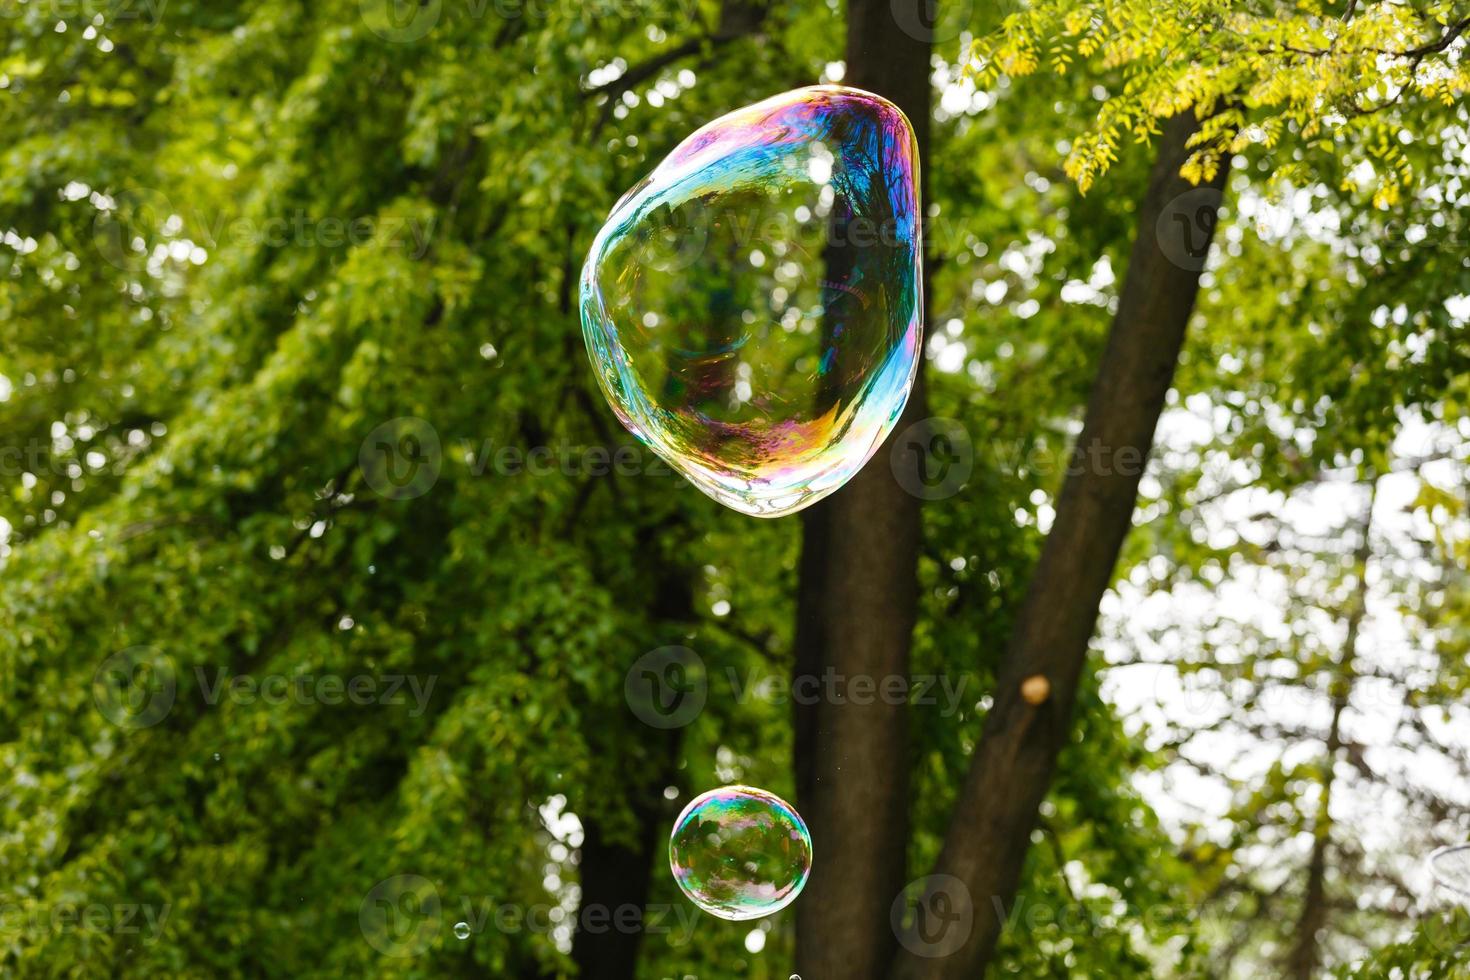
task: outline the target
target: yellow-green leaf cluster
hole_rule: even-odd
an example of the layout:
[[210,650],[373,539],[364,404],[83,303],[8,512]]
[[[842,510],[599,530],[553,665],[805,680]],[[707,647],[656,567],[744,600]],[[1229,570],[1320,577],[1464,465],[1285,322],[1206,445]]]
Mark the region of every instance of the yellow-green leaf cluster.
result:
[[[1363,189],[1380,209],[1392,205],[1416,179],[1415,168],[1396,144],[1418,137],[1402,109],[1417,103],[1450,108],[1463,123],[1461,102],[1470,85],[1465,36],[1470,27],[1470,3],[1438,0],[1421,7],[1392,2],[1366,3],[1352,0],[1339,12],[1309,0],[1277,5],[1229,0],[1086,0],[1039,0],[1023,12],[1010,15],[995,34],[975,40],[969,54],[969,71],[980,86],[1002,75],[1019,76],[1036,72],[1044,62],[1058,75],[1081,67],[1122,76],[1091,127],[1074,141],[1064,168],[1084,192],[1112,164],[1123,138],[1147,140],[1155,130],[1155,120],[1192,109],[1205,122],[1182,172],[1193,181],[1208,180],[1217,172],[1220,160],[1256,144],[1275,151],[1287,133],[1295,136],[1295,146],[1334,152],[1372,165],[1374,186]],[[1286,153],[1276,166],[1285,168],[1300,157]]]

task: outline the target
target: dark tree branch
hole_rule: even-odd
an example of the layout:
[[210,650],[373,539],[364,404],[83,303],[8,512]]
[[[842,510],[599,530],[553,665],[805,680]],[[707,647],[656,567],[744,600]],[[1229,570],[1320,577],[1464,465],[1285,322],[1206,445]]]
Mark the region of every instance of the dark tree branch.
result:
[[1466,17],[1450,27],[1442,36],[1435,41],[1410,49],[1400,51],[1376,49],[1380,54],[1386,54],[1397,57],[1420,59],[1428,55],[1444,51],[1462,34],[1470,27],[1470,17]]
[[646,61],[630,68],[617,78],[587,90],[588,96],[605,95],[610,99],[616,99],[623,93],[654,77],[662,70],[700,51],[712,38],[706,34],[691,38],[662,52]]
[[655,77],[665,69],[692,55],[696,54],[708,47],[718,47],[735,40],[755,34],[759,30],[767,11],[765,4],[743,0],[728,0],[722,7],[719,23],[714,30],[705,32],[670,48],[637,65],[631,67],[617,78],[586,90],[588,96],[605,95],[611,100]]

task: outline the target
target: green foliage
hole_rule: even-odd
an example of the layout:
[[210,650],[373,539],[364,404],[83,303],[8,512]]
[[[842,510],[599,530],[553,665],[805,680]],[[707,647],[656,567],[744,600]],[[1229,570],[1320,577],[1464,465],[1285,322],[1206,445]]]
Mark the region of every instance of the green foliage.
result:
[[[603,406],[584,359],[574,306],[579,262],[610,204],[694,127],[735,106],[816,79],[842,54],[836,4],[775,5],[753,35],[718,40],[714,4],[423,4],[405,20],[359,0],[75,6],[30,0],[0,18],[0,320],[0,801],[0,972],[22,976],[571,976],[571,919],[537,928],[496,925],[495,909],[577,909],[580,861],[596,841],[631,846],[652,831],[651,902],[674,911],[643,937],[642,976],[788,976],[792,918],[777,917],[763,953],[747,952],[746,927],[688,915],[656,845],[689,794],[737,778],[790,794],[789,705],[740,691],[790,672],[797,523],[750,521],[716,507],[639,450]],[[1330,48],[1331,72],[1260,98],[1201,152],[1240,152],[1249,178],[1278,166],[1253,128],[1305,131],[1307,99],[1379,98],[1359,68],[1396,19],[1417,15],[1415,45],[1443,9],[1365,8],[1336,37],[1310,35],[1306,11],[1268,26],[1259,13],[1039,4],[1004,21],[1004,71],[1022,75],[1025,38],[1067,71],[1028,79],[965,77],[955,51],[940,49],[941,102],[928,169],[932,412],[965,423],[975,467],[960,494],[927,504],[914,672],[943,675],[962,694],[955,713],[915,706],[911,869],[930,867],[988,704],[987,692],[1043,535],[1127,261],[1147,159],[1121,140],[1173,105],[1161,93],[1188,76],[1190,105],[1226,105],[1232,86],[1292,62],[1282,53],[1227,68],[1245,37]],[[1418,59],[1415,99],[1299,137],[1319,173],[1309,199],[1342,217],[1343,241],[1264,238],[1232,214],[1179,382],[1227,414],[1211,451],[1250,460],[1250,478],[1268,489],[1293,487],[1327,465],[1378,464],[1401,409],[1452,427],[1465,415],[1465,328],[1442,301],[1470,289],[1460,252],[1411,247],[1465,232],[1456,190],[1428,179],[1369,210],[1346,181],[1378,125],[1415,123],[1416,174],[1432,172],[1448,86],[1417,78],[1459,56],[1453,47]],[[1171,758],[1122,722],[1105,689],[1089,681],[998,960],[1002,976],[1197,974],[1210,951],[1196,909],[1241,860],[1162,820],[1134,778]],[[1167,525],[1192,520],[1212,456],[1204,450],[1163,466],[1122,572],[1169,559],[1163,578],[1206,575],[1233,550]],[[672,735],[630,713],[622,684],[640,654],[671,642],[698,650],[711,682],[704,713]],[[1466,591],[1403,588],[1450,665],[1465,651]],[[1464,569],[1459,496],[1427,486],[1417,508],[1443,515],[1440,566]],[[409,438],[431,466],[429,485],[384,483],[372,459]],[[377,904],[423,913],[424,881],[441,903],[382,951],[369,920]],[[1167,54],[1139,31],[1153,9],[1161,24],[1204,25]],[[1464,697],[1466,673],[1445,667],[1424,691],[1426,702]],[[1123,84],[1104,105],[1119,140],[1101,151],[1095,86]],[[320,684],[362,677],[378,686],[361,704]],[[115,693],[173,691],[162,717]],[[598,476],[586,463],[622,451],[634,470]],[[1079,193],[1116,154],[1106,194]],[[1373,67],[1375,84],[1401,78],[1407,58]],[[1346,125],[1359,142],[1331,153],[1321,142]],[[1281,768],[1259,798],[1309,773]],[[990,37],[994,13],[977,8],[970,32]],[[278,682],[309,696],[259,697]],[[527,467],[535,449],[549,450],[550,470]]]
[[1146,141],[1158,131],[1158,120],[1192,109],[1205,121],[1182,173],[1198,183],[1212,179],[1224,158],[1255,148],[1277,155],[1277,176],[1289,184],[1308,180],[1323,157],[1368,170],[1341,178],[1342,190],[1370,190],[1372,205],[1387,209],[1413,184],[1417,172],[1451,167],[1458,155],[1441,143],[1442,120],[1453,118],[1470,84],[1470,68],[1457,41],[1470,25],[1470,10],[1450,0],[1419,5],[1351,0],[1339,16],[1315,0],[1287,3],[1223,0],[1172,0],[1168,2],[1041,0],[1008,17],[997,33],[977,39],[970,53],[971,67],[982,86],[1005,74],[1020,77],[1044,68],[1062,74],[1084,65],[1109,73],[1111,86],[1093,124],[1077,137],[1066,160],[1066,172],[1084,191],[1115,162],[1124,140]]
[[1364,960],[1346,965],[1335,972],[1338,977],[1368,978],[1394,976],[1410,980],[1435,980],[1470,976],[1470,918],[1470,912],[1463,908],[1456,908],[1444,914],[1428,917],[1403,941],[1386,946]]

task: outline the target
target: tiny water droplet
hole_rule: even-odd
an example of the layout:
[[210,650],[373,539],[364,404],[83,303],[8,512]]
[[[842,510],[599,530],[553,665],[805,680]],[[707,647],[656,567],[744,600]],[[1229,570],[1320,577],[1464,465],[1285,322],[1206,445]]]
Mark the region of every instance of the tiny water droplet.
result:
[[461,921],[455,924],[453,930],[456,937],[461,940],[466,940],[469,936],[471,931],[467,922]]

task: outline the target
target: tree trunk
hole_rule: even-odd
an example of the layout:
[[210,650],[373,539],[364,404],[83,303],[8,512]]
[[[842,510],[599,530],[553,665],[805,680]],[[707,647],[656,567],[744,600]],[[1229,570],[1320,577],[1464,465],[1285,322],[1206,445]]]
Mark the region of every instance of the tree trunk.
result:
[[[584,839],[579,851],[579,877],[581,897],[571,953],[579,980],[631,980],[636,976],[655,867],[667,870],[666,836],[678,806],[663,797],[664,787],[680,784],[678,766],[683,744],[682,726],[660,731],[642,726],[623,711],[620,723],[638,725],[635,734],[651,750],[645,763],[627,770],[627,800],[636,824],[632,841],[609,839],[594,807],[573,805],[582,815]],[[653,597],[649,610],[652,622],[667,624],[659,640],[677,642],[694,618],[694,569],[665,563],[652,583]],[[590,741],[604,746],[597,757],[610,758],[625,733],[607,733],[608,718],[599,712],[588,711]],[[654,528],[644,527],[635,539],[644,553],[652,552]],[[638,928],[618,927],[629,908],[637,909]]]
[[[681,782],[677,766],[682,749],[683,731],[677,728],[666,731],[648,730],[648,743],[659,750],[640,771],[628,773],[630,806],[635,820],[635,837],[631,842],[610,839],[596,816],[583,812],[584,839],[579,851],[578,873],[581,895],[571,954],[579,980],[632,980],[637,974],[639,955],[649,917],[656,914],[647,907],[656,867],[667,875],[667,833],[678,807],[663,797],[664,787]],[[637,928],[617,924],[636,914]]]
[[[795,694],[824,692],[809,704],[796,703],[794,748],[798,806],[812,831],[815,847],[813,872],[797,908],[797,972],[804,977],[874,980],[884,973],[896,942],[889,923],[889,907],[905,882],[909,792],[906,706],[875,697],[872,704],[838,703],[821,684],[828,669],[842,678],[908,676],[909,651],[916,614],[920,503],[896,482],[890,468],[891,439],[846,487],[804,512],[796,634]],[[883,95],[902,108],[914,127],[920,154],[921,203],[927,162],[930,103],[930,43],[901,28],[899,17],[918,25],[927,0],[849,0],[845,83]],[[921,373],[895,433],[926,415]]]
[[1355,555],[1356,587],[1346,626],[1344,644],[1336,664],[1331,689],[1332,714],[1326,741],[1319,807],[1314,823],[1314,839],[1308,867],[1302,910],[1298,919],[1296,940],[1286,960],[1286,974],[1294,980],[1311,980],[1319,968],[1322,956],[1319,936],[1326,925],[1329,911],[1326,884],[1328,851],[1331,846],[1332,820],[1330,810],[1335,781],[1335,766],[1343,749],[1341,721],[1351,697],[1356,678],[1356,648],[1366,610],[1368,561],[1371,557],[1371,530],[1378,480],[1372,478],[1361,532],[1362,536]]
[[993,706],[967,776],[936,869],[961,881],[974,916],[972,929],[957,950],[941,957],[908,950],[900,952],[890,976],[904,980],[980,977],[993,954],[1017,889],[1039,806],[1048,789],[1057,757],[1071,733],[1075,695],[1100,605],[1131,522],[1139,482],[1193,307],[1226,168],[1223,162],[1210,191],[1195,188],[1178,175],[1197,122],[1190,112],[1165,122],[1147,192],[1138,212],[1138,227],[1117,310],[1070,467],[1057,502],[1055,523],[1044,545],[998,677]]
[[1309,862],[1302,910],[1297,922],[1297,937],[1286,962],[1286,975],[1294,980],[1312,980],[1320,959],[1319,934],[1325,925],[1327,916],[1325,885],[1328,847],[1330,843],[1330,818],[1328,812],[1332,790],[1333,772],[1340,745],[1340,720],[1345,701],[1334,706],[1322,785],[1321,808],[1315,821],[1313,845]]
[[[584,827],[585,834],[580,853],[579,878],[583,892],[582,909],[597,909],[601,921],[612,923],[620,907],[633,906],[641,912],[646,906],[651,882],[649,870],[654,861],[655,828],[651,822],[641,821],[638,847],[628,847],[605,840],[598,822],[587,820]],[[574,937],[573,956],[579,980],[628,980],[635,976],[641,933],[608,926],[594,930],[578,928]]]

